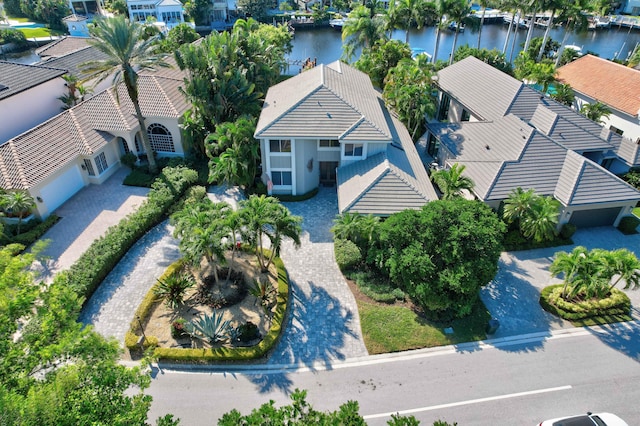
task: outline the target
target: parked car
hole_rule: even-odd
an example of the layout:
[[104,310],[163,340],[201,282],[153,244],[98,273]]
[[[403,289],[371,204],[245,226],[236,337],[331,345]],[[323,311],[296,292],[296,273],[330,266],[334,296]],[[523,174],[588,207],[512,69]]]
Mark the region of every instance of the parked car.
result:
[[558,418],[544,421],[538,425],[541,426],[629,426],[626,422],[614,414],[608,413],[601,413],[593,414],[589,411],[587,414]]

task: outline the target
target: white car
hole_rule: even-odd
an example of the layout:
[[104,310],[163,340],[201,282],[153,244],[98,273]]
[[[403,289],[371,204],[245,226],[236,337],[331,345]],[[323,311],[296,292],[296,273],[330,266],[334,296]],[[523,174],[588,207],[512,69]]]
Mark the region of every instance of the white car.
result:
[[589,412],[586,414],[547,420],[539,424],[539,426],[629,426],[626,422],[614,414],[608,413],[601,413],[593,414]]

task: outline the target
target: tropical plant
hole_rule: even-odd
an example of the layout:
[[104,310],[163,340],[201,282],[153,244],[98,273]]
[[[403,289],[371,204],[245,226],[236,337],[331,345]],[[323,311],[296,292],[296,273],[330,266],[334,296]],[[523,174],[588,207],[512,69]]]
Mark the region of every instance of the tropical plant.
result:
[[577,1],[565,2],[559,17],[559,21],[563,23],[565,31],[561,45],[556,57],[555,66],[558,67],[561,59],[563,59],[563,51],[570,34],[574,32],[585,32],[588,28],[588,23],[587,16],[584,12],[587,8],[587,4],[588,0],[575,0]]
[[35,207],[35,200],[26,190],[13,190],[2,194],[0,202],[4,210],[14,216],[18,217],[17,234],[20,234],[21,226],[23,218]]
[[357,213],[348,212],[338,215],[334,220],[334,226],[330,229],[336,239],[349,240],[356,244],[365,254],[370,244],[375,237],[380,218],[372,215],[364,215]]
[[493,0],[480,0],[477,2],[481,7],[481,12],[480,21],[479,25],[478,32],[477,44],[476,49],[480,50],[481,43],[482,31],[484,24],[486,12],[487,7],[491,7],[496,6],[497,2]]
[[169,30],[167,36],[159,42],[161,46],[160,48],[163,52],[172,53],[180,47],[181,45],[191,43],[200,38],[200,35],[190,26],[186,23],[181,23]]
[[474,186],[473,180],[470,178],[462,175],[466,167],[455,162],[450,169],[443,169],[432,172],[431,179],[438,187],[442,193],[442,200],[450,200],[462,196],[462,190],[472,190]]
[[273,261],[276,256],[280,256],[280,250],[284,239],[292,240],[294,247],[299,248],[301,244],[300,237],[302,230],[301,225],[302,221],[302,217],[293,215],[290,212],[284,205],[278,204],[274,212],[274,221],[267,233],[270,243],[271,253],[263,270],[266,270]]
[[354,64],[355,68],[368,74],[374,86],[384,89],[384,82],[389,70],[393,68],[403,59],[411,59],[411,50],[407,44],[397,40],[392,40],[382,39],[377,41],[372,48],[364,49],[360,57]]
[[504,202],[503,215],[504,220],[509,224],[511,223],[515,223],[519,226],[521,221],[525,219],[531,207],[534,203],[538,196],[533,188],[526,190],[520,187],[518,187],[512,191]]
[[558,10],[562,9],[565,5],[566,1],[564,0],[545,0],[542,5],[541,10],[551,10],[551,14],[547,24],[538,53],[536,57],[536,62],[540,62],[542,59],[545,52],[546,44],[549,37],[549,31],[553,28],[554,24],[554,19]]
[[260,303],[265,309],[265,312],[268,312],[268,308],[274,304],[277,293],[277,289],[267,280],[258,279],[254,281],[254,285],[250,289],[250,294],[254,296]]
[[206,153],[210,160],[209,165],[209,182],[224,182],[249,188],[253,185],[260,157],[259,144],[253,136],[256,126],[255,119],[248,117],[241,117],[234,122],[222,123],[216,127],[215,132],[210,134],[205,140]]
[[554,85],[554,92],[550,93],[550,97],[558,102],[570,107],[574,105],[575,99],[575,95],[573,90],[569,84],[558,83]]
[[556,82],[554,65],[550,63],[536,63],[532,66],[530,74],[526,77],[530,80],[541,86],[541,93],[546,94],[548,90],[550,85]]
[[171,309],[176,310],[182,305],[186,291],[194,285],[194,279],[185,271],[180,271],[169,276],[161,280],[158,279],[159,284],[154,289],[154,294],[160,298],[164,299],[167,306]]
[[65,85],[67,88],[67,94],[63,95],[57,98],[63,103],[62,110],[66,110],[71,108],[84,99],[85,94],[91,91],[80,84],[78,78],[71,74],[66,74],[61,77],[65,80]]
[[504,220],[509,224],[513,223],[517,224],[522,235],[537,242],[552,240],[557,234],[557,228],[560,212],[560,203],[551,196],[541,196],[535,193],[535,189],[523,190],[520,186],[509,194],[508,198],[504,201],[503,216]]
[[513,67],[506,59],[505,54],[496,49],[489,50],[485,48],[481,49],[472,48],[468,45],[463,45],[457,49],[454,55],[454,62],[457,62],[469,56],[473,56],[501,71],[509,75],[513,75]]
[[441,32],[441,29],[445,27],[450,22],[446,18],[447,13],[452,7],[454,0],[435,0],[432,2],[433,8],[433,13],[432,17],[435,24],[436,32],[434,43],[433,55],[432,60],[435,63],[437,59],[439,45]]
[[409,35],[411,27],[415,27],[419,30],[430,20],[431,16],[430,4],[422,0],[400,0],[396,2],[390,2],[388,13],[390,23],[394,28],[405,29],[405,43],[409,45]]
[[194,338],[201,340],[210,344],[213,344],[227,340],[231,329],[230,320],[224,320],[224,313],[219,313],[214,309],[211,315],[204,314],[193,320],[186,323],[184,328],[187,333]]
[[138,72],[142,70],[152,70],[156,67],[169,67],[164,55],[155,53],[158,47],[157,42],[159,35],[143,40],[144,27],[121,16],[116,17],[96,19],[91,31],[92,38],[90,44],[103,53],[107,55],[106,59],[86,62],[82,66],[83,70],[87,75],[86,80],[96,79],[97,83],[113,75],[112,80],[117,99],[120,100],[118,87],[120,83],[124,83],[128,95],[133,105],[142,137],[143,146],[146,152],[150,172],[157,173],[157,166],[145,124],[145,119],[139,103],[138,78]]
[[472,9],[471,8],[471,0],[452,0],[447,13],[447,21],[450,22],[455,23],[454,35],[454,39],[452,44],[452,48],[449,60],[449,66],[454,62],[454,55],[456,50],[457,42],[462,24],[470,29],[475,29],[478,27],[479,23],[475,17],[471,16]]
[[352,59],[358,49],[372,48],[376,41],[386,38],[385,31],[385,24],[383,19],[372,13],[372,10],[364,6],[359,6],[350,12],[342,30],[343,50],[343,58],[348,61]]
[[603,117],[607,118],[612,113],[608,106],[598,101],[590,104],[588,103],[583,104],[580,109],[580,113],[589,119],[599,124],[603,124],[604,122]]
[[436,100],[434,94],[434,82],[432,78],[433,74],[431,64],[426,64],[409,59],[402,59],[395,68],[391,69],[386,77],[383,94],[383,98],[386,104],[397,113],[400,120],[408,130],[411,137],[415,142],[424,132],[427,117],[433,117],[436,112]]

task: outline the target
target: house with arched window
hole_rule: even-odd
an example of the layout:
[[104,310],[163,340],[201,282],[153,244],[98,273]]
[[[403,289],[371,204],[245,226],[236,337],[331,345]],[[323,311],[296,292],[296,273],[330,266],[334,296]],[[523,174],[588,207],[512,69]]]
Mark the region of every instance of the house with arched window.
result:
[[28,190],[36,201],[37,216],[45,217],[85,186],[91,184],[101,184],[121,166],[120,159],[124,154],[132,153],[142,159],[146,157],[140,132],[147,132],[153,150],[160,156],[184,156],[179,127],[180,119],[189,106],[178,88],[183,84],[183,74],[174,64],[174,68],[141,73],[138,82],[140,107],[145,118],[145,128],[141,129],[135,116],[134,108],[124,85],[108,89],[0,145],[0,187],[5,190],[14,189]]

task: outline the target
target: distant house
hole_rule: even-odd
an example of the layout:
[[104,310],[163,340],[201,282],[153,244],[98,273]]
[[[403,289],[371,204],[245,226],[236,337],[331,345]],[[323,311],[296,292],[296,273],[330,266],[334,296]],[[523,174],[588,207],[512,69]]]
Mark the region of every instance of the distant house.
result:
[[180,136],[179,121],[188,106],[179,88],[183,83],[184,74],[175,68],[142,73],[139,77],[139,89],[140,105],[146,120],[144,129],[140,129],[131,103],[123,85],[119,86],[117,97],[114,89],[108,89],[66,111],[59,114],[0,145],[0,187],[4,189],[25,189],[37,200],[36,206],[38,216],[46,217],[83,187],[91,183],[100,184],[120,166],[120,156],[130,152],[140,156],[144,155],[140,132],[145,130],[149,135],[152,147],[160,156],[180,156],[184,154]]
[[352,212],[385,216],[407,209],[416,209],[438,197],[406,129],[386,108],[380,94],[374,89],[368,76],[344,63],[337,61],[327,65],[320,65],[272,87],[268,90],[254,137],[260,140],[262,158],[263,180],[267,185],[270,194],[306,194],[321,185],[337,185],[339,213]]
[[[578,111],[583,105],[598,102],[605,104],[611,111],[610,117],[601,117],[605,127],[627,139],[623,144],[639,146],[640,140],[640,71],[591,55],[586,55],[557,69],[557,77],[559,81],[571,85],[576,95],[576,107]],[[627,161],[627,166],[637,165],[638,161],[635,157],[632,161]]]
[[511,77],[473,57],[469,57],[438,72],[439,100],[437,121],[429,122],[426,136],[428,153],[444,168],[459,163],[466,166],[465,174],[475,182],[474,195],[496,209],[512,190],[518,187],[535,189],[540,194],[554,196],[562,205],[560,224],[571,223],[581,227],[616,225],[623,216],[630,214],[631,210],[640,199],[640,193],[620,179],[608,169],[617,164],[622,164],[625,146],[620,136],[585,118],[572,109],[558,103]]
[[103,0],[69,0],[69,8],[74,15],[80,15],[86,17],[92,17],[95,15],[103,15],[104,4]]
[[165,26],[169,30],[178,25],[184,22],[184,11],[183,4],[178,0],[127,0],[127,5],[129,13],[129,17],[132,22],[144,22],[149,18],[154,18],[158,24]]

